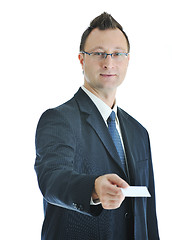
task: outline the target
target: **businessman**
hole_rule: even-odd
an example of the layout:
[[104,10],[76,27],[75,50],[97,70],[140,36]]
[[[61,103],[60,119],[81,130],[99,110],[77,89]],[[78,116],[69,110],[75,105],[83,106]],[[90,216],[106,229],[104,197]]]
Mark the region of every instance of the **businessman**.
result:
[[[84,75],[84,83],[72,99],[62,105],[44,112],[39,121],[36,133],[36,157],[35,168],[40,189],[43,195],[44,203],[44,221],[42,229],[42,240],[149,240],[159,240],[156,212],[154,181],[149,137],[145,128],[126,112],[117,106],[116,97],[117,88],[121,85],[124,80],[127,70],[129,59],[130,44],[128,38],[121,25],[108,13],[103,13],[92,21],[82,36],[80,47],[79,59]],[[141,197],[124,197],[121,189],[129,186],[146,186],[151,194],[151,198]]]

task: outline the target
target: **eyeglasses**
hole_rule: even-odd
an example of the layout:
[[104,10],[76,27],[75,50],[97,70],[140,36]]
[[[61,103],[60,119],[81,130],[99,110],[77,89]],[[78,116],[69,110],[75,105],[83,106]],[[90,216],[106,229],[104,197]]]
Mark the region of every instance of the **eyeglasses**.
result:
[[108,55],[112,57],[111,58],[118,62],[122,62],[129,54],[130,53],[116,52],[110,54],[103,52],[89,52],[91,53],[84,51],[80,52],[83,54],[88,54],[86,55],[92,56],[92,59],[93,57],[96,61],[100,61],[107,58]]

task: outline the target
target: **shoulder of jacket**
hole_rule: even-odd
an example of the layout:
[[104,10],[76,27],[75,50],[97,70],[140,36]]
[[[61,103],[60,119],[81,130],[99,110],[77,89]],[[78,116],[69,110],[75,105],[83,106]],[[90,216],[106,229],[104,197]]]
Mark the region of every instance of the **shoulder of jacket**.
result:
[[122,109],[118,107],[118,109],[120,112],[120,114],[132,124],[133,124],[136,129],[136,127],[139,128],[141,130],[145,131],[147,134],[147,129],[138,121],[133,117],[125,111]]

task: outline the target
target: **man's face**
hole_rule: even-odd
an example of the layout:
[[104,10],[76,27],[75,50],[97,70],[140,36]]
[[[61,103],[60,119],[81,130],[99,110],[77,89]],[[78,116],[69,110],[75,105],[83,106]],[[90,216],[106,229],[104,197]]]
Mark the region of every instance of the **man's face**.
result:
[[[107,93],[110,91],[116,91],[117,87],[122,83],[125,77],[128,65],[129,56],[124,56],[123,61],[117,61],[116,58],[112,58],[108,55],[106,58],[99,60],[95,59],[94,56],[89,55],[85,54],[79,54],[79,59],[83,69],[84,73],[84,85],[96,91],[102,91]],[[86,41],[84,52],[95,52],[116,53],[120,52],[125,53],[129,52],[128,51],[128,47],[126,39],[122,32],[118,29],[100,30],[96,28],[91,32]]]

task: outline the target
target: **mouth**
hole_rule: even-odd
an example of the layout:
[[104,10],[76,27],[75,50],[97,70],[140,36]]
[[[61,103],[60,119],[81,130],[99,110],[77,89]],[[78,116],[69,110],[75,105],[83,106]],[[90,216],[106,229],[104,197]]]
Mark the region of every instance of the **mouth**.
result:
[[116,77],[118,75],[116,74],[100,74],[100,76],[108,78],[109,77]]

